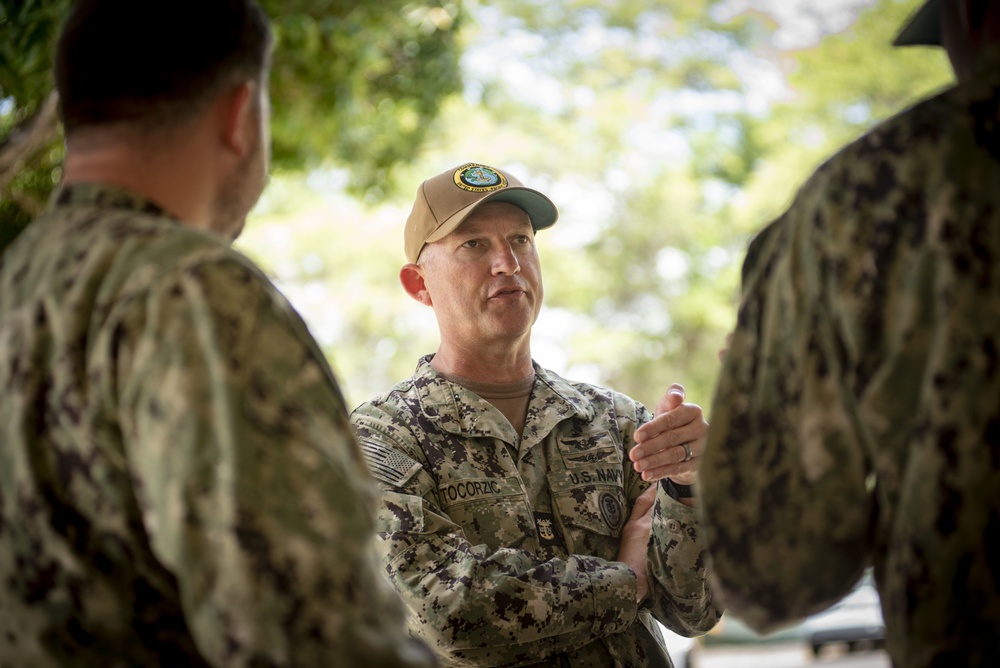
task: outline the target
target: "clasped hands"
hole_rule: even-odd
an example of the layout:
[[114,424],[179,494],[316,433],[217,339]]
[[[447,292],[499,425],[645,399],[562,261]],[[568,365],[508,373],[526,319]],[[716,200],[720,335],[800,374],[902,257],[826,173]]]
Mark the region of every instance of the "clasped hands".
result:
[[[641,473],[643,480],[654,481],[669,477],[674,482],[687,485],[695,483],[703,449],[702,437],[708,428],[701,408],[694,404],[684,403],[685,393],[681,385],[673,384],[658,402],[652,420],[635,431],[634,438],[636,444],[628,454],[636,471]],[[623,528],[617,560],[626,564],[635,572],[637,580],[636,601],[640,604],[648,593],[646,553],[651,527],[651,517],[657,485],[653,485],[635,501],[629,519]],[[685,504],[693,503],[685,498]]]
[[657,403],[653,419],[636,430],[634,437],[636,444],[629,452],[629,457],[636,471],[641,473],[643,480],[654,481],[669,477],[674,482],[685,485],[693,484],[696,480],[704,444],[702,438],[708,427],[701,408],[697,405],[684,402],[685,392],[681,385],[673,383]]

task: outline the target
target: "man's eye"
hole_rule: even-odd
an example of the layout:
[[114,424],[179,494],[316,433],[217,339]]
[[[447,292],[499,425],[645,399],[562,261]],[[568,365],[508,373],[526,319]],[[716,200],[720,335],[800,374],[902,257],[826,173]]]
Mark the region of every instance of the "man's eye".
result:
[[467,248],[475,248],[479,246],[481,244],[476,240],[469,240],[464,243],[463,246]]

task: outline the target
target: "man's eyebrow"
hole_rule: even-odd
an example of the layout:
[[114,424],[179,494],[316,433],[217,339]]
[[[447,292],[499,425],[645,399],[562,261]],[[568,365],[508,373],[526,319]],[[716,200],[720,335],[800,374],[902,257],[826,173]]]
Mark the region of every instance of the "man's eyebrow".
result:
[[[452,232],[456,237],[474,237],[484,234],[489,226],[485,226],[481,227],[477,225],[470,227],[461,227]],[[516,227],[508,232],[508,235],[513,235],[524,234],[533,235],[534,229],[529,220],[525,220],[523,223],[519,223]]]
[[534,230],[530,222],[526,220],[522,223],[520,223],[509,233],[516,234],[533,233]]

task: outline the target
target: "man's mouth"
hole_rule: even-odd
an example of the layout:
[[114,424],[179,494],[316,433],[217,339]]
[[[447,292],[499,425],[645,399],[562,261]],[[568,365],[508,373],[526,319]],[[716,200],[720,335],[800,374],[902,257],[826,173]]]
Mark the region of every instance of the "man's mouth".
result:
[[508,297],[520,295],[524,293],[523,289],[515,287],[510,287],[508,288],[503,288],[496,291],[491,294],[490,298],[504,297]]

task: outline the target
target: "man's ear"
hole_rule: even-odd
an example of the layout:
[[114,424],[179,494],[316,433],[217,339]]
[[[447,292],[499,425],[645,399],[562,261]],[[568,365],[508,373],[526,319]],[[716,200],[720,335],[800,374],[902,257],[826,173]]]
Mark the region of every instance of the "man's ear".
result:
[[223,92],[217,101],[217,115],[220,138],[224,145],[241,158],[249,154],[254,148],[260,124],[259,117],[257,84],[251,81],[244,81],[241,85]]
[[432,306],[432,301],[424,279],[424,269],[415,263],[408,263],[401,268],[399,276],[402,285],[404,289],[410,297],[423,304],[428,306]]

